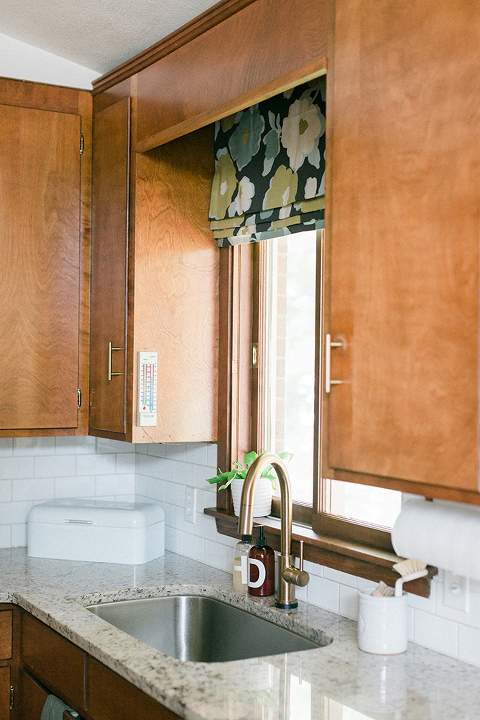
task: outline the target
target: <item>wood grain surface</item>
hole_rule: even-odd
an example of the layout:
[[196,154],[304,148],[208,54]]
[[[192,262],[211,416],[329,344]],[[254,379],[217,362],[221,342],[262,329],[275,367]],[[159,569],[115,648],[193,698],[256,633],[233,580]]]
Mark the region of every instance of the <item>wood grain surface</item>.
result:
[[[125,380],[127,264],[128,244],[129,132],[130,98],[124,98],[118,102],[103,109],[94,116],[92,243],[90,385],[90,428],[119,433],[125,432]],[[112,352],[112,371],[123,373],[108,380],[108,343],[123,350]]]
[[79,713],[86,708],[85,653],[79,648],[39,621],[23,612],[21,626],[21,663],[52,691]]
[[89,713],[88,717],[92,720],[133,720],[133,718],[142,718],[150,720],[180,720],[179,716],[168,709],[115,673],[94,659],[89,659],[88,668],[89,700]]
[[326,236],[331,245],[331,332],[334,339],[346,338],[346,349],[332,349],[332,377],[345,381],[330,394],[329,460],[331,476],[360,473],[477,491],[479,191],[480,78],[478,71],[480,40],[480,18],[469,0],[415,0],[407,5],[387,0],[380,5],[372,0],[337,0],[335,53],[329,109],[333,138],[330,218]]
[[0,429],[64,428],[77,426],[79,290],[80,182],[80,117],[74,114],[3,105],[0,109],[0,196],[2,200],[2,212],[0,216],[0,266],[2,270],[0,301]]
[[327,21],[329,0],[257,0],[155,63],[138,73],[138,110],[137,151],[144,151],[255,103],[324,71],[327,51]]
[[[216,440],[217,424],[216,394],[218,365],[218,275],[219,253],[209,227],[208,211],[214,166],[213,143],[213,128],[209,127],[143,155],[137,156],[136,177],[135,248],[133,316],[134,350],[132,414],[134,441],[175,442],[194,442]],[[158,427],[136,428],[137,352],[141,350],[158,351]],[[132,382],[132,373],[130,369],[128,382]]]
[[12,610],[5,610],[0,612],[0,660],[6,660],[12,657]]

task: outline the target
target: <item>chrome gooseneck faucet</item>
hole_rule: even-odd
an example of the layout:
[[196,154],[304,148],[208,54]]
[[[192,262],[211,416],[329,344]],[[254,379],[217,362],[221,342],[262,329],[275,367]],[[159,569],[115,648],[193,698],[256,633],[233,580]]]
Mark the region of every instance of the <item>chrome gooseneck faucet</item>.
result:
[[248,471],[244,482],[241,500],[241,505],[238,525],[240,535],[252,535],[254,494],[257,480],[267,465],[271,465],[275,470],[279,481],[280,493],[281,549],[278,561],[278,581],[276,607],[283,609],[293,609],[299,606],[295,596],[295,585],[303,587],[309,582],[309,574],[303,570],[303,557],[301,557],[299,570],[294,565],[294,557],[291,553],[292,525],[292,504],[291,487],[287,468],[283,462],[277,455],[270,453],[264,453],[253,462]]

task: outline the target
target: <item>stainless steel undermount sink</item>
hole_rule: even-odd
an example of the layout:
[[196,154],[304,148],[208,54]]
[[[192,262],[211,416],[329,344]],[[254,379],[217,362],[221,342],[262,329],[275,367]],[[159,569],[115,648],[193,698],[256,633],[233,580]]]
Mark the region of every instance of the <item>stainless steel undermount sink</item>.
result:
[[210,662],[223,662],[316,648],[329,644],[332,639],[319,631],[314,631],[315,642],[293,631],[214,598],[192,595],[173,595],[162,597],[120,601],[87,606],[88,610],[118,628],[169,656],[185,661]]

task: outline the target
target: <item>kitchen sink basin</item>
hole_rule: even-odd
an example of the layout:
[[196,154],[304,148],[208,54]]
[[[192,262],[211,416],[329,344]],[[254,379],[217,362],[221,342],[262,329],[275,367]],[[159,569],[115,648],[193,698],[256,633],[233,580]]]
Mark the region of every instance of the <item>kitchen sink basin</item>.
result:
[[210,662],[222,662],[317,648],[330,643],[332,639],[318,631],[313,631],[315,642],[298,633],[221,601],[210,597],[190,595],[175,595],[162,597],[120,601],[87,606],[88,610],[118,628],[169,656],[185,661]]

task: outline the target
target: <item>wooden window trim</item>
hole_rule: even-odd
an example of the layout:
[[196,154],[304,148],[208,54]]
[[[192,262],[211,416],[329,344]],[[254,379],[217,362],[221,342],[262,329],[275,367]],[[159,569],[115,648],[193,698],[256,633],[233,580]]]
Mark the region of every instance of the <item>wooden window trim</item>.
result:
[[[230,469],[234,461],[253,448],[260,452],[263,435],[261,416],[261,390],[257,378],[262,376],[262,366],[252,368],[251,355],[252,343],[261,341],[264,328],[259,316],[252,313],[253,304],[262,309],[264,300],[258,280],[258,269],[265,260],[261,242],[225,248],[220,251],[219,425],[218,446],[218,465],[220,470]],[[315,450],[319,465],[315,469],[313,507],[298,502],[294,506],[294,543],[300,539],[304,540],[306,560],[375,581],[383,580],[392,586],[398,575],[391,568],[399,559],[393,552],[390,532],[362,523],[343,519],[320,511],[322,439],[321,414],[318,410],[322,402],[321,381],[323,369],[321,343],[317,341],[316,368],[316,401]],[[217,490],[217,508],[207,508],[204,513],[215,517],[218,533],[239,538],[230,490]],[[317,337],[323,337],[323,317],[321,311],[324,289],[323,251],[317,252],[317,306],[316,327]],[[279,499],[274,497],[271,517],[262,520],[273,548],[278,544],[279,510]],[[431,567],[429,577],[413,583],[411,592],[428,597],[431,578],[437,571]]]

